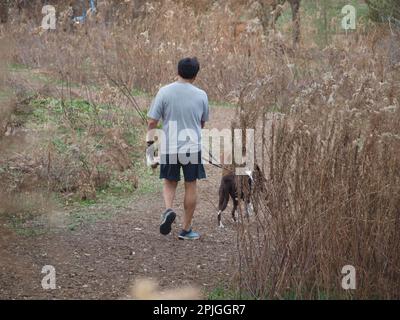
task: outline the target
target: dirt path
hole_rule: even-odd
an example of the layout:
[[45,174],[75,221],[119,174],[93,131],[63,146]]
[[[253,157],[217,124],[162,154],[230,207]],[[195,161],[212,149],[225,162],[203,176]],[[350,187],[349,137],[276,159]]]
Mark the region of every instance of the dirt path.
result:
[[[231,281],[234,270],[232,261],[235,254],[235,226],[225,218],[226,227],[223,231],[217,228],[215,207],[221,173],[219,169],[207,166],[208,179],[200,183],[200,197],[194,225],[203,237],[198,242],[181,241],[177,239],[183,208],[182,204],[183,194],[182,186],[178,190],[177,203],[178,218],[171,234],[165,237],[159,234],[158,227],[160,214],[163,204],[161,193],[145,195],[138,200],[132,201],[118,214],[114,214],[108,219],[85,224],[75,232],[65,229],[56,229],[39,236],[19,236],[0,225],[0,299],[82,299],[109,299],[126,298],[133,281],[139,277],[148,277],[158,280],[162,288],[168,288],[190,284],[200,287],[207,293],[218,287]],[[213,108],[210,127],[222,128],[228,126],[233,116],[233,110],[228,108]],[[56,269],[57,289],[45,291],[41,286],[43,275],[41,271],[44,265],[53,265]]]

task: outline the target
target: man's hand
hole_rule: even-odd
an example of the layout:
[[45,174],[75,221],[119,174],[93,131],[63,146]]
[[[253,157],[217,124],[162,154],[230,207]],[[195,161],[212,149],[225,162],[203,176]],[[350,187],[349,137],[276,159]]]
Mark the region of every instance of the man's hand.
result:
[[156,129],[158,124],[158,120],[153,119],[149,118],[148,121],[147,131],[146,142],[154,142],[155,129]]
[[159,165],[159,161],[154,160],[155,149],[154,140],[155,139],[154,134],[158,124],[158,120],[152,119],[148,119],[148,127],[146,139],[147,146],[146,153],[146,159],[147,165],[154,169]]
[[146,159],[147,165],[153,169],[157,168],[158,164],[159,166],[159,161],[154,158],[155,150],[155,148],[154,141],[148,141],[147,144],[146,155]]

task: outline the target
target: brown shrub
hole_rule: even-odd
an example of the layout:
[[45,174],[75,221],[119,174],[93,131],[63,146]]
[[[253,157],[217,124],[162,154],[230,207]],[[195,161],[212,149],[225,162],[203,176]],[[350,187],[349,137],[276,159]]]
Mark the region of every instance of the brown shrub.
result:
[[[247,102],[243,99],[241,123],[243,128],[255,127],[262,142],[256,149],[258,161],[266,177],[257,182],[253,199],[256,215],[255,221],[249,224],[243,223],[239,229],[239,258],[238,285],[241,290],[258,298],[384,298],[399,298],[400,287],[399,274],[400,257],[399,253],[400,201],[400,108],[397,96],[400,91],[397,73],[388,68],[381,74],[383,78],[377,79],[379,64],[368,49],[368,43],[362,43],[352,51],[343,51],[333,47],[323,53],[326,64],[320,66],[320,72],[301,79],[289,78],[295,90],[291,90],[289,84],[282,86],[281,92],[263,90],[250,96]],[[356,269],[357,290],[344,291],[341,286],[342,268],[346,265],[353,265]],[[281,94],[287,95],[290,108],[284,108],[285,114],[269,113]],[[265,104],[265,113],[253,110],[255,104],[258,109],[261,102]],[[276,75],[280,73],[272,63],[270,74]],[[248,116],[254,113],[259,116],[255,119]]]

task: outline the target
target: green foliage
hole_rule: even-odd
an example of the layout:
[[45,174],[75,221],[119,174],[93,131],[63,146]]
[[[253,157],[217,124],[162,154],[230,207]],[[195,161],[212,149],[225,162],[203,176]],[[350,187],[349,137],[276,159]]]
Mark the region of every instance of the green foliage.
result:
[[138,88],[134,88],[133,90],[132,88],[131,94],[136,97],[150,97],[152,96],[148,93]]
[[[37,223],[37,218],[35,215],[29,213],[25,213],[22,215],[9,215],[7,220],[8,222],[7,224],[16,234],[28,237],[38,236],[46,233],[47,231],[43,224]],[[31,222],[36,222],[36,223]]]
[[13,94],[9,91],[5,90],[0,90],[0,102],[2,102],[2,100],[9,99],[12,95]]
[[53,146],[56,148],[57,152],[61,153],[62,154],[67,152],[69,148],[67,147],[69,147],[65,142],[64,140],[59,137],[55,137],[52,141]]
[[233,109],[237,106],[235,104],[227,102],[221,101],[210,101],[210,107],[223,108],[229,108]]
[[[315,6],[315,11],[312,13],[313,10],[310,9],[310,13],[315,17],[314,23],[316,27],[317,31],[317,37],[316,42],[321,46],[325,46],[331,43],[332,35],[342,33],[345,31],[342,28],[341,23],[343,16],[341,9],[346,5],[353,5],[356,9],[356,13],[357,25],[362,24],[363,19],[367,14],[367,8],[365,4],[357,0],[345,1],[346,0],[335,1],[323,0],[319,0]],[[310,3],[307,4],[310,6]]]
[[[74,231],[78,229],[81,226],[88,223],[95,223],[96,221],[105,220],[111,218],[112,214],[108,211],[102,211],[99,210],[91,212],[83,211],[74,212],[69,215],[69,221],[68,226],[69,230]],[[89,207],[95,204],[91,201],[85,201],[85,202],[81,204],[86,207]]]
[[[72,130],[81,135],[90,129],[97,129],[92,131],[99,131],[98,128],[107,129],[124,126],[124,130],[123,134],[129,144],[133,146],[137,143],[137,129],[133,126],[128,124],[125,118],[130,116],[129,112],[120,110],[114,106],[107,104],[94,104],[82,99],[63,100],[51,98],[40,98],[32,101],[31,103],[33,118],[33,123],[40,126],[47,123],[56,125],[59,133],[66,133]],[[101,137],[96,137],[100,139]]]
[[[133,192],[135,188],[132,180],[135,175],[130,169],[132,163],[138,161],[136,149],[139,144],[140,128],[134,125],[134,117],[138,116],[132,111],[109,104],[95,104],[83,99],[70,99],[62,100],[48,97],[32,99],[29,106],[30,110],[27,125],[35,130],[40,131],[47,127],[50,132],[49,139],[42,143],[44,148],[51,147],[49,152],[53,152],[52,157],[52,167],[55,186],[54,190],[78,190],[78,195],[85,195],[79,191],[81,186],[86,185],[92,186],[97,191],[105,191],[120,195]],[[58,186],[64,182],[68,182],[68,186]],[[79,179],[90,179],[83,184]]]
[[210,300],[255,300],[250,295],[245,293],[241,293],[232,289],[230,289],[225,286],[221,284],[216,287],[210,292],[208,294],[207,299]]
[[10,63],[9,66],[10,71],[24,71],[29,70],[29,67],[25,65],[18,63]]
[[[363,1],[357,0],[339,0],[335,1],[327,0],[305,0],[301,2],[301,16],[302,24],[306,24],[309,22],[315,31],[315,41],[320,47],[324,47],[330,44],[333,35],[343,33],[344,31],[341,26],[341,20],[343,16],[341,12],[342,8],[346,5],[351,5],[356,8],[357,22],[357,26],[363,23],[368,15],[368,7]],[[277,29],[284,30],[286,26],[290,25],[292,17],[290,6],[287,4],[277,22]],[[307,38],[312,35],[306,34]]]
[[366,0],[367,4],[369,8],[369,15],[370,19],[376,22],[382,22],[395,21],[398,23],[400,22],[395,20],[400,20],[400,2],[397,0]]
[[158,169],[154,174],[151,169],[150,169],[142,163],[139,162],[135,165],[134,170],[140,178],[140,181],[138,186],[137,193],[142,195],[149,194],[156,194],[156,193],[161,191],[162,189],[162,185],[158,177]]

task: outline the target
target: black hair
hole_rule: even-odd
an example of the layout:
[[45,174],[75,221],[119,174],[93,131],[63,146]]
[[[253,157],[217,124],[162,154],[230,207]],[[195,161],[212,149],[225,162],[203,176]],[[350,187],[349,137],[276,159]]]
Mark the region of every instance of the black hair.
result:
[[197,75],[200,69],[200,66],[198,61],[196,57],[192,58],[185,58],[179,61],[178,66],[178,73],[182,78],[187,79],[194,79]]

